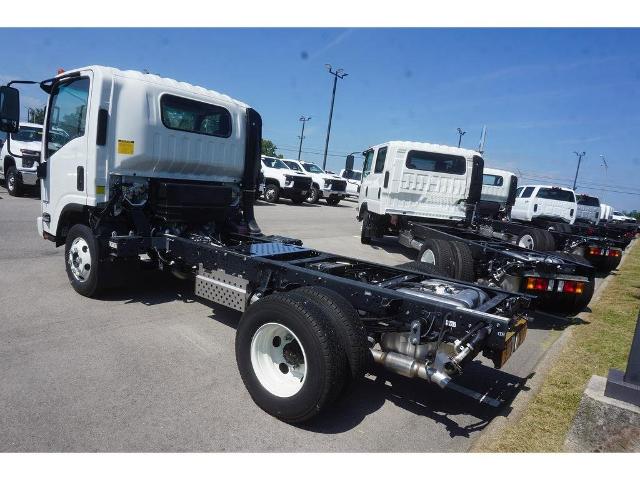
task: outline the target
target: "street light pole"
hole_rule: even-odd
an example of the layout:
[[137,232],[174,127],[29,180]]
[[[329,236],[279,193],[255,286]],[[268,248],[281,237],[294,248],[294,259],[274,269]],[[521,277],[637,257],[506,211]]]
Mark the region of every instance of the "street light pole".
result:
[[577,180],[580,166],[582,158],[587,154],[584,151],[580,153],[574,151],[574,152],[578,157],[578,162],[575,176],[573,186],[573,190],[577,189],[576,188]]
[[299,144],[298,161],[300,161],[301,156],[302,142],[303,144],[305,126],[306,122],[310,120],[312,118],[310,117],[301,116],[299,119],[300,122],[302,122],[302,129],[300,137],[299,135],[300,140]]
[[344,70],[340,68],[334,71],[329,63],[324,65],[328,70],[330,74],[334,76],[332,95],[330,111],[329,119],[326,138],[325,145],[323,161],[323,171],[326,167],[328,149],[332,120],[337,82],[338,79],[342,79],[348,75]]
[[467,133],[467,132],[462,130],[462,129],[458,127],[457,129],[459,136],[458,147],[462,146],[461,145],[461,140],[463,135]]

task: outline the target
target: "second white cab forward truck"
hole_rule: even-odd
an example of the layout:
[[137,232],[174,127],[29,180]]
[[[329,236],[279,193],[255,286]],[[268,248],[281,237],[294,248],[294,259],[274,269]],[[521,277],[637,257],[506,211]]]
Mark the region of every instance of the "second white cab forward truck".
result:
[[509,219],[511,214],[511,209],[515,201],[516,191],[518,182],[517,177],[514,173],[504,170],[485,167],[483,171],[483,177],[481,199],[477,206],[478,213],[496,218],[505,219]]
[[[467,395],[480,402],[499,406],[498,400],[461,386],[453,380],[480,353],[501,367],[525,339],[528,324],[522,312],[530,297],[485,286],[470,285],[424,271],[384,266],[306,248],[300,240],[262,234],[252,212],[261,164],[260,152],[262,123],[260,115],[248,105],[214,91],[154,75],[99,66],[85,66],[39,82],[48,97],[38,176],[41,182],[42,214],[36,219],[39,235],[64,248],[64,265],[71,287],[82,296],[99,297],[103,289],[136,281],[136,268],[164,269],[193,282],[196,296],[241,312],[234,345],[239,376],[256,404],[271,415],[289,423],[305,422],[318,415],[348,390],[348,384],[359,380],[373,363],[393,372]],[[19,133],[20,96],[14,80],[0,89],[0,131]],[[69,141],[54,146],[53,129],[64,129]]]
[[364,152],[363,180],[359,197],[358,218],[361,222],[361,242],[367,244],[384,235],[396,236],[400,244],[418,251],[418,262],[434,266],[443,274],[456,279],[504,288],[511,291],[532,293],[538,297],[538,307],[551,311],[572,314],[579,312],[587,305],[593,293],[594,283],[594,270],[586,261],[562,254],[534,251],[494,237],[492,229],[477,221],[478,207],[482,192],[484,160],[478,152],[464,149],[427,143],[392,141],[371,147]]

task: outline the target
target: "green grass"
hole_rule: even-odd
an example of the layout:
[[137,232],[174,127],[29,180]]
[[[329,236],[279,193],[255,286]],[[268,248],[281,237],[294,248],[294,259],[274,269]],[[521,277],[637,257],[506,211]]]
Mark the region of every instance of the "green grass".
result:
[[640,304],[640,248],[635,244],[621,268],[601,293],[600,299],[591,306],[593,313],[581,315],[587,323],[572,326],[568,341],[538,392],[520,418],[489,442],[482,442],[477,449],[488,452],[560,452],[587,383],[592,375],[606,376],[610,368],[625,369]]

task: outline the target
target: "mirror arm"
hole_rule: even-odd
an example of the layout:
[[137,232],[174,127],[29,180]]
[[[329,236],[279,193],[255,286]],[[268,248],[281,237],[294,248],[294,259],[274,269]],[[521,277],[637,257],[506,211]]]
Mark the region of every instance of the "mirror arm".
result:
[[8,154],[15,158],[23,158],[23,155],[18,155],[11,151],[11,143],[10,136],[11,138],[11,133],[7,133],[7,141],[6,139],[7,150]]

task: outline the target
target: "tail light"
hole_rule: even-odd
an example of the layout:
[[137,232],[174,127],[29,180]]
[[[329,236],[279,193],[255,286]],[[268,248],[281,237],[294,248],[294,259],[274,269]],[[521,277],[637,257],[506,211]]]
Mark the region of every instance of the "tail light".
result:
[[526,285],[527,290],[544,291],[548,289],[549,285],[549,280],[544,278],[530,277],[527,280],[527,287]]
[[596,256],[601,255],[601,249],[597,247],[589,247],[589,254],[593,256]]
[[559,281],[558,290],[562,289],[562,292],[565,293],[582,294],[584,290],[584,285],[582,282],[568,281]]
[[622,250],[614,249],[610,249],[608,255],[611,257],[620,257],[622,252],[620,251]]
[[535,277],[527,277],[526,290],[530,291],[539,292],[547,291],[551,292],[553,291],[572,294],[582,294],[584,290],[584,283],[570,280],[558,280]]

